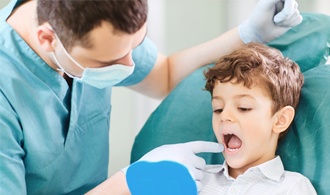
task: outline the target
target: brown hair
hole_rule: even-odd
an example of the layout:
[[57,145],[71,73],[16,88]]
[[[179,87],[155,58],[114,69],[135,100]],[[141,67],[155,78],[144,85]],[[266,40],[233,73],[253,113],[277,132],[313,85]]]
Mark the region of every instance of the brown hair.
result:
[[206,83],[205,87],[212,95],[215,83],[218,79],[222,83],[229,82],[238,83],[242,83],[249,88],[253,85],[257,85],[264,89],[273,102],[273,106],[272,110],[273,114],[285,106],[292,106],[294,109],[298,105],[301,89],[304,82],[304,79],[299,67],[294,61],[284,57],[280,51],[274,48],[269,47],[265,45],[255,43],[251,43],[243,46],[230,54],[221,57],[214,67],[207,69],[204,73],[206,79]]
[[70,50],[73,45],[78,44],[89,48],[90,44],[88,37],[88,33],[96,27],[100,26],[103,21],[110,22],[117,32],[132,34],[139,30],[147,20],[147,13],[148,11],[147,0],[100,0],[96,1],[90,0],[38,0],[37,9],[37,17],[39,25],[48,22],[56,33],[65,47]]

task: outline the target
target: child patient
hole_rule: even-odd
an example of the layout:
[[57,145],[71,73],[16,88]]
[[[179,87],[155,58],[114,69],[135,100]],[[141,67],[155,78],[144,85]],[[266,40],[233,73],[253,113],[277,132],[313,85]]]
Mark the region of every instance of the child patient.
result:
[[299,173],[285,171],[280,157],[275,155],[278,141],[285,134],[295,115],[295,109],[299,101],[300,92],[304,79],[298,65],[290,59],[286,58],[277,50],[264,45],[252,43],[244,46],[230,54],[222,57],[215,66],[205,71],[206,83],[205,87],[211,94],[212,98],[213,120],[212,118],[213,129],[219,143],[224,145],[223,155],[225,159],[224,165],[211,165],[206,168],[200,195],[221,194],[263,194],[276,194],[305,195],[317,194],[309,180]]

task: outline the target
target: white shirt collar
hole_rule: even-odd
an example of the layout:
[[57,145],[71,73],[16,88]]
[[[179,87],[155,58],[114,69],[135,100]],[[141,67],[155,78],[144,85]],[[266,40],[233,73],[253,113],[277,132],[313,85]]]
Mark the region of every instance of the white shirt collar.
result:
[[[283,174],[284,174],[284,167],[280,157],[278,156],[275,157],[275,158],[257,166],[249,168],[244,174],[248,172],[250,170],[258,170],[266,177],[270,179],[278,182]],[[207,172],[218,173],[223,171],[224,176],[229,180],[235,180],[229,175],[228,166],[225,160],[223,164],[224,165],[214,167],[210,169],[206,170],[209,171]]]
[[262,164],[257,166],[262,173],[268,178],[276,181],[279,182],[281,177],[284,173],[284,167],[280,157],[278,156],[275,157],[275,158]]

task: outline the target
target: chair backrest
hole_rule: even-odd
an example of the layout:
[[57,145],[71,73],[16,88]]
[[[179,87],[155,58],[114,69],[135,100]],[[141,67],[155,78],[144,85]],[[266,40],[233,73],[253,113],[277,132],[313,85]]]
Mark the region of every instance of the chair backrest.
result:
[[[330,143],[328,139],[330,140],[330,66],[324,65],[329,54],[330,38],[330,16],[312,13],[303,13],[304,20],[301,24],[291,29],[285,34],[272,42],[268,45],[279,49],[286,56],[296,61],[299,65],[305,76],[305,83],[303,88],[299,105],[296,111],[296,115],[287,135],[279,144],[277,152],[281,157],[286,170],[295,171],[301,173],[310,179],[319,194],[325,194],[330,192],[330,169],[327,168],[330,164]],[[217,141],[212,130],[212,119],[211,98],[209,93],[203,90],[205,83],[203,73],[204,67],[195,71],[181,82],[158,107],[151,115],[137,136],[132,149],[131,158],[131,162],[136,161],[147,152],[160,145],[198,140]],[[205,154],[199,154],[210,164],[223,163],[223,156],[220,154]]]

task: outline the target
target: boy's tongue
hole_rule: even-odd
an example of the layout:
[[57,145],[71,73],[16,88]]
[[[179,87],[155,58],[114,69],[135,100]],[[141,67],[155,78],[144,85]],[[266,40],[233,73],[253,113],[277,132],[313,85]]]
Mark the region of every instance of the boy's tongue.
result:
[[241,140],[236,136],[234,135],[233,134],[227,144],[228,148],[234,149],[236,148],[240,148],[242,144]]

